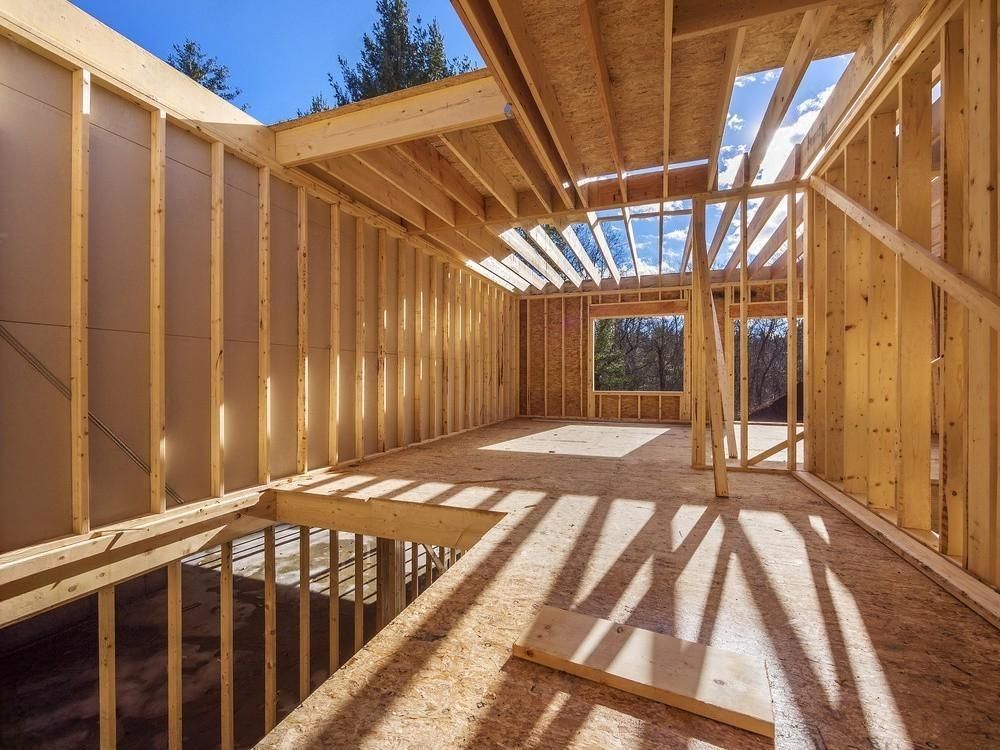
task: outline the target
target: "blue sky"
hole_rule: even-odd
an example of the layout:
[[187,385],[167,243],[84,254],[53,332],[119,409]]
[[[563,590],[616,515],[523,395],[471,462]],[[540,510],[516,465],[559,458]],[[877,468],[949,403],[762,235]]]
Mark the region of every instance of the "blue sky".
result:
[[[306,109],[313,95],[322,91],[332,101],[326,73],[339,74],[338,53],[353,61],[358,59],[362,34],[369,31],[375,19],[374,0],[283,0],[279,2],[260,0],[172,0],[162,3],[121,0],[72,0],[77,6],[160,57],[166,58],[174,45],[189,37],[199,42],[206,51],[230,67],[233,84],[244,91],[237,103],[248,103],[250,114],[267,124],[295,116],[297,109]],[[435,18],[441,27],[449,56],[469,55],[480,66],[482,61],[448,0],[409,0],[411,21],[420,16],[427,22]]]

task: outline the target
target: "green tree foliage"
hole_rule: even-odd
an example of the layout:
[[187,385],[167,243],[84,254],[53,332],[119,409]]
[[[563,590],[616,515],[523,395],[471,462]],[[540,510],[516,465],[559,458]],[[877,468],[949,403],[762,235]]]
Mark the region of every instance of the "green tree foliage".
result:
[[594,373],[595,391],[679,391],[683,389],[683,351],[684,317],[680,315],[652,318],[635,318],[603,319],[595,322],[594,350]]
[[[449,59],[445,51],[443,37],[436,20],[425,25],[419,16],[411,26],[407,0],[377,0],[376,9],[378,17],[370,33],[363,34],[361,60],[353,65],[344,57],[338,56],[342,82],[332,74],[328,75],[337,106],[422,84],[471,70],[474,64],[466,57]],[[311,114],[328,108],[325,98],[321,95],[314,98],[308,110],[302,114]]]
[[[230,79],[230,72],[227,66],[220,64],[216,57],[210,57],[197,42],[189,38],[182,43],[173,45],[173,52],[167,57],[167,62],[175,68],[227,101],[233,101],[242,93],[241,89],[232,85]],[[242,105],[245,110],[247,105]]]

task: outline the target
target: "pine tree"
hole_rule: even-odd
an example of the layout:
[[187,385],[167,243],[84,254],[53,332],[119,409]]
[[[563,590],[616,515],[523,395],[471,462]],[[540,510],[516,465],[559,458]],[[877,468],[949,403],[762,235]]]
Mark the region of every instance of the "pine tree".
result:
[[[332,74],[327,75],[338,106],[436,80],[471,70],[474,64],[466,57],[449,59],[445,51],[443,37],[436,20],[425,25],[419,17],[410,25],[407,0],[377,0],[376,9],[378,17],[371,31],[363,35],[361,60],[353,65],[344,57],[338,56],[342,82]],[[325,107],[325,99],[320,95],[314,98],[308,113],[319,111]]]
[[227,101],[232,101],[242,93],[241,89],[231,85],[229,68],[219,63],[217,57],[209,57],[197,42],[189,38],[181,44],[173,44],[173,51],[167,58],[168,63],[178,70]]

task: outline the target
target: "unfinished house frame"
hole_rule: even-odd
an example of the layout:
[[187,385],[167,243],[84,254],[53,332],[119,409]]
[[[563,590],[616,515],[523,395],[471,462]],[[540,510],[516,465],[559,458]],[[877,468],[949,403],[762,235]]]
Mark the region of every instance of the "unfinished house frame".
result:
[[[996,747],[1000,676],[1000,267],[1000,59],[997,0],[786,0],[760,1],[452,0],[487,68],[268,127],[63,0],[0,0],[0,660],[0,746],[457,746]],[[681,316],[683,387],[679,390],[607,390],[595,381],[595,323],[611,319]],[[809,130],[772,180],[761,179],[765,157],[812,61],[854,53]],[[732,183],[720,185],[720,153],[737,78],[774,70],[775,88]],[[753,320],[777,320],[785,390],[765,425],[751,403]],[[664,252],[667,221],[688,223],[681,258]],[[650,255],[638,234],[655,221],[659,240]]]

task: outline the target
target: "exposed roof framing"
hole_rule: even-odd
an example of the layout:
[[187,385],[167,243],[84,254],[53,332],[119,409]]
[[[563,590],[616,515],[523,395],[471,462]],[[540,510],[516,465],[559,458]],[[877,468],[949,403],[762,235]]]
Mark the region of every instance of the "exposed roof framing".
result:
[[528,145],[515,124],[509,121],[494,124],[494,129],[504,147],[514,162],[518,170],[528,183],[531,189],[543,207],[551,210],[553,206],[552,199],[552,189],[548,179],[532,154]]
[[582,277],[569,263],[560,249],[549,236],[545,226],[539,225],[528,231],[529,237],[548,259],[552,261],[555,266],[578,289],[582,283]]
[[633,264],[633,270],[636,277],[641,276],[637,251],[637,245],[632,224],[632,215],[629,207],[623,208],[623,214],[625,233]]
[[329,160],[315,165],[317,169],[378,205],[405,220],[418,229],[425,229],[427,225],[427,213],[425,207],[415,200],[400,192],[393,184],[352,156],[344,156],[337,159]]
[[615,166],[621,192],[624,199],[629,200],[625,174],[624,156],[619,137],[611,94],[611,81],[601,37],[599,19],[596,0],[581,0],[581,19],[583,30],[583,42],[589,53],[594,71],[599,102],[605,122],[608,140]]
[[458,77],[430,83],[274,126],[277,159],[285,165],[299,165],[385,145],[402,142],[505,120],[508,116],[507,101],[493,77],[487,71],[475,71]]
[[393,146],[393,150],[416,168],[423,177],[451,196],[454,201],[479,220],[485,218],[484,198],[482,194],[472,185],[445,159],[426,141],[414,141]]
[[[672,66],[674,2],[664,2],[662,85],[663,98],[662,109],[662,162],[664,169],[662,176],[662,197],[667,197],[669,190],[670,135],[671,109]],[[635,274],[639,274],[637,265]]]
[[588,275],[595,282],[600,283],[601,279],[601,274],[580,241],[575,231],[570,223],[565,223],[561,230],[561,235]]
[[677,0],[675,4],[673,27],[675,40],[683,40],[727,30],[776,17],[836,5],[837,0],[715,0],[708,2],[701,0]]
[[[771,201],[774,196],[768,196],[758,208],[748,228],[746,241],[749,248],[777,209],[779,203],[787,199],[783,196],[778,197]],[[786,222],[782,222],[774,231],[771,236],[749,265],[751,272],[763,265],[780,247],[787,237],[787,229]],[[735,272],[740,266],[740,253],[733,253],[725,268],[727,272]],[[803,201],[800,197],[796,203],[796,214],[802,217]],[[761,256],[769,251],[768,255],[761,260]],[[780,238],[774,245],[775,238]]]
[[[816,10],[809,10],[803,15],[798,31],[787,56],[779,78],[748,155],[748,167],[746,175],[738,175],[736,187],[742,186],[745,181],[752,183],[762,163],[773,136],[785,117],[794,95],[813,57],[819,40],[835,9],[831,4]],[[733,200],[726,203],[709,252],[709,264],[713,264],[740,202]]]
[[515,189],[491,159],[485,153],[479,141],[466,132],[455,132],[441,135],[442,140],[454,155],[482,184],[512,218],[518,216],[518,197]]
[[478,262],[485,268],[495,275],[502,279],[521,292],[526,292],[530,285],[522,276],[512,270],[494,257],[489,256]]
[[[784,276],[788,258],[787,246],[784,251],[768,266],[763,250],[750,263],[748,268],[751,279],[768,278],[779,278]],[[801,258],[804,247],[803,243],[804,237],[804,226],[799,224],[796,231],[796,249],[797,261]],[[782,245],[787,238],[787,222],[783,222]],[[754,264],[760,259],[759,266]]]
[[526,136],[531,147],[566,208],[572,208],[575,202],[572,193],[565,184],[571,180],[533,97],[524,75],[487,0],[454,0],[454,5],[487,64],[496,76],[512,105],[517,119]]
[[595,212],[591,212],[587,214],[587,223],[594,240],[604,259],[606,267],[617,285],[621,283],[621,272],[614,258],[600,223],[599,218]]
[[739,61],[741,56],[746,34],[746,27],[740,27],[730,31],[728,35],[724,63],[724,70],[717,102],[716,125],[709,152],[707,189],[712,191],[717,185],[719,158],[729,112],[729,108],[738,71]]
[[531,243],[527,240],[515,229],[508,229],[499,236],[506,243],[539,273],[560,290],[564,285],[565,281],[559,274],[540,254]]
[[356,159],[396,187],[405,195],[419,203],[450,226],[454,226],[456,219],[456,209],[454,201],[438,187],[416,170],[410,168],[406,161],[401,160],[390,150],[380,150],[362,152],[355,155]]

